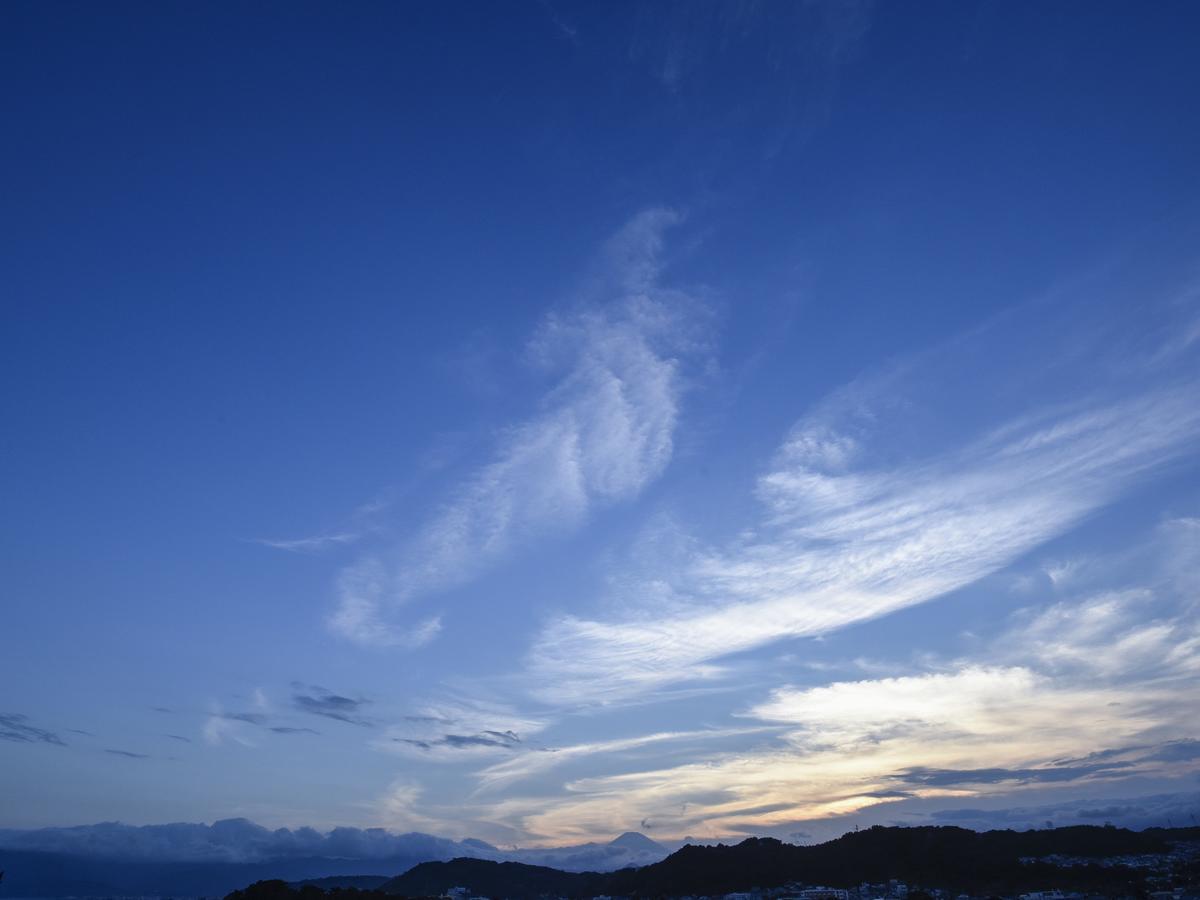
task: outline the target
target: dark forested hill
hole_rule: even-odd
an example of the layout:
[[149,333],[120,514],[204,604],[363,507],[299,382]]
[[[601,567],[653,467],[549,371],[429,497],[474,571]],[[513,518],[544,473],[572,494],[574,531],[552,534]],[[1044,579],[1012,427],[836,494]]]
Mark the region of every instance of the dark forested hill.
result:
[[[460,886],[469,888],[472,893],[493,898],[554,896],[589,897],[607,893],[610,876],[606,873],[570,873],[551,868],[512,862],[497,863],[483,860],[463,858],[443,863],[423,863],[380,887],[382,892],[410,897],[443,895],[450,887]],[[623,870],[630,873],[639,870]]]
[[296,881],[289,884],[290,888],[300,889],[306,887],[314,887],[322,891],[353,889],[360,891],[374,891],[387,881],[392,880],[388,876],[370,875],[351,875],[347,876],[333,876]]

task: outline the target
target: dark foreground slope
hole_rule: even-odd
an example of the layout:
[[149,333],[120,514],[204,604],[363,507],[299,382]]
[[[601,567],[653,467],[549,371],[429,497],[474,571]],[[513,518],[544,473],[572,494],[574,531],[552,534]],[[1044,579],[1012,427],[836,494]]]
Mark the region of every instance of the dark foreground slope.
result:
[[[386,893],[413,897],[439,895],[455,885],[494,898],[526,898],[547,895],[589,897],[603,894],[647,897],[716,894],[779,886],[792,882],[848,886],[897,878],[923,885],[979,892],[1055,887],[1103,890],[1138,884],[1146,874],[1135,869],[1102,867],[1101,860],[1118,856],[1169,853],[1174,842],[1200,839],[1197,829],[1156,830],[1133,832],[1121,829],[1081,826],[1043,831],[979,833],[955,827],[873,828],[815,846],[793,846],[773,839],[749,839],[733,846],[686,846],[658,864],[611,873],[568,873],[541,867],[467,859],[422,864],[380,887]],[[1095,862],[1064,868],[1046,862],[1022,863],[1020,859],[1054,854],[1087,858]]]

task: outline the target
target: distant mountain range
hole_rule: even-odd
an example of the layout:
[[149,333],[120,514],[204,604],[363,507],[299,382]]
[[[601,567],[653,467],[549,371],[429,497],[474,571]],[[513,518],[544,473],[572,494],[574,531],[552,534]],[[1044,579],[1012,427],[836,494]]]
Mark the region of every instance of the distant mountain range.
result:
[[4,897],[131,896],[219,897],[258,880],[277,879],[289,882],[328,882],[319,886],[351,885],[351,877],[370,877],[354,886],[373,887],[424,862],[466,858],[527,863],[571,872],[606,871],[656,862],[667,856],[668,850],[644,835],[629,832],[609,843],[590,843],[558,848],[505,850],[476,839],[457,841],[419,833],[393,834],[382,829],[337,829],[324,835],[311,829],[270,831],[245,820],[224,820],[211,826],[186,824],[136,827],[115,823],[30,831],[0,831],[0,870],[5,870]]
[[[378,888],[384,894],[414,897],[440,896],[452,887],[462,887],[477,895],[500,898],[625,896],[638,897],[717,895],[796,883],[847,887],[896,879],[927,886],[983,894],[1054,888],[1101,890],[1142,887],[1149,871],[1127,866],[1105,866],[1104,861],[1119,857],[1165,856],[1181,844],[1200,843],[1200,829],[1152,829],[1141,833],[1109,827],[1081,826],[1025,832],[995,831],[980,833],[952,826],[876,827],[815,846],[795,846],[772,839],[751,838],[733,846],[686,846],[658,863],[609,873],[571,873],[540,866],[469,859],[421,864]],[[1200,884],[1200,855],[1178,863],[1181,878]],[[1044,858],[1054,855],[1072,858],[1072,866],[1062,866]],[[249,890],[235,900],[258,900]]]

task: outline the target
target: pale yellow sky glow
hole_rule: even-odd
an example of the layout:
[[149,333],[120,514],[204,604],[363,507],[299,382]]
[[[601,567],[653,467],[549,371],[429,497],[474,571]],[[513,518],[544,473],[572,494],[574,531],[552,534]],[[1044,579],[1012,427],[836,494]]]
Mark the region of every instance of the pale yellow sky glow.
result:
[[[716,733],[666,733],[525,753],[478,771],[480,785],[467,812],[474,821],[504,822],[548,846],[590,840],[645,821],[662,837],[717,837],[837,817],[909,799],[975,802],[996,795],[1019,798],[1022,793],[1069,781],[1104,790],[1106,781],[1137,775],[1187,772],[1187,766],[1148,752],[1148,748],[1187,734],[1187,717],[1195,704],[1181,687],[1194,684],[1196,634],[1184,621],[1154,621],[1109,641],[1147,599],[1143,591],[1063,602],[1036,617],[1018,617],[1011,631],[995,639],[996,655],[1024,655],[1026,665],[948,663],[925,674],[835,682],[812,688],[781,687],[741,714],[744,721],[761,725],[756,744],[743,751],[711,754],[684,764],[568,779],[555,796],[522,795],[519,783],[581,756],[602,767],[606,754],[700,737],[713,739]],[[403,790],[390,797],[404,822],[412,794]],[[507,787],[509,796],[491,801],[488,785]],[[1092,756],[1099,747],[1117,751]]]

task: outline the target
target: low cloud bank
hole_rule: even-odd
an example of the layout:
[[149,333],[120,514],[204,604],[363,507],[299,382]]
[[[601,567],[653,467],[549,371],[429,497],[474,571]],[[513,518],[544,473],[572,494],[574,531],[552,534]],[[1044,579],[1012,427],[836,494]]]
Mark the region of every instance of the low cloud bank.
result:
[[0,831],[0,845],[8,849],[51,852],[99,858],[166,861],[254,862],[272,859],[312,857],[383,859],[419,854],[431,859],[473,854],[456,841],[418,833],[395,834],[384,829],[335,828],[325,834],[309,827],[270,829],[240,818],[216,821],[212,824],[190,823],[136,826],[113,822],[82,826],[48,828],[26,831],[10,830]]
[[977,809],[973,808],[946,809],[930,814],[931,823],[953,825],[975,829],[992,828],[1010,828],[1019,830],[1046,827],[1048,823],[1054,826],[1111,824],[1136,830],[1153,827],[1184,827],[1196,825],[1200,814],[1200,792],[1180,794],[1162,794],[1146,796],[1075,801],[1065,800],[1057,803],[1019,807]]
[[380,828],[339,827],[324,833],[308,827],[269,829],[241,818],[216,821],[212,824],[192,823],[134,826],[116,822],[32,830],[0,830],[0,847],[11,850],[50,852],[97,859],[164,862],[248,863],[308,857],[419,862],[467,857],[535,863],[575,871],[613,869],[656,862],[666,856],[668,851],[647,838],[635,841],[627,835],[611,843],[593,843],[553,849],[502,850],[479,840],[458,841],[417,832],[396,833]]

